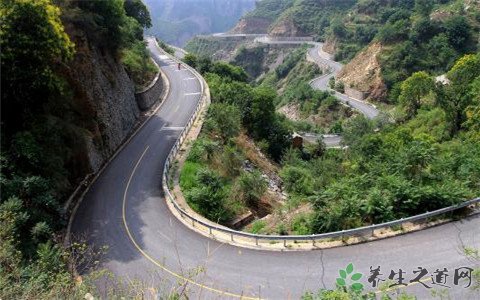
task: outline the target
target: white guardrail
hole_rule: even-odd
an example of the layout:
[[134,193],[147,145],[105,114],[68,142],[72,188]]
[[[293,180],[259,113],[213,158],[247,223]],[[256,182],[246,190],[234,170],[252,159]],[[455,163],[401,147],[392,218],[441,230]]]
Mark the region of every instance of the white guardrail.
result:
[[[196,70],[189,66],[185,65],[199,80],[201,87],[201,100],[199,101],[195,110],[181,134],[177,139],[167,158],[163,169],[162,186],[167,199],[172,205],[178,213],[184,222],[191,222],[192,227],[201,228],[212,237],[216,237],[217,232],[229,236],[232,242],[237,237],[248,238],[255,242],[256,246],[261,241],[274,242],[282,241],[286,247],[286,241],[311,241],[314,245],[316,241],[335,238],[342,238],[360,236],[369,233],[373,234],[374,229],[389,228],[405,224],[404,223],[424,220],[451,212],[470,206],[476,206],[480,201],[480,197],[452,206],[414,216],[388,222],[361,227],[347,230],[311,235],[267,235],[247,233],[208,223],[197,218],[191,215],[181,207],[176,201],[168,185],[169,181],[169,170],[175,160],[175,158],[178,153],[202,107],[205,103],[210,104],[210,95],[204,79]],[[177,60],[177,59],[167,53],[172,59]]]

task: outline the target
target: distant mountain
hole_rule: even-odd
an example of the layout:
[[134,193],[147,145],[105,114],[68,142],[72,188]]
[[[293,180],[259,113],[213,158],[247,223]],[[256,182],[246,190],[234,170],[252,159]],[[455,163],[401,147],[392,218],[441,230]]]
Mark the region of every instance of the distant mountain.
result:
[[153,26],[147,32],[147,34],[153,34],[167,42],[175,45],[182,46],[191,38],[195,35],[227,31],[234,26],[243,15],[249,11],[253,10],[255,6],[255,0],[143,0],[150,10]]

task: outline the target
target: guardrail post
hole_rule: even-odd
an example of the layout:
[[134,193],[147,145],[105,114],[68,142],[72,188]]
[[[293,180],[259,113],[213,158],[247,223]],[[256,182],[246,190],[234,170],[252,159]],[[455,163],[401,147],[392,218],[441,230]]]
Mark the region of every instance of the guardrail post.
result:
[[255,237],[256,246],[258,246],[258,237]]
[[284,239],[283,242],[284,247],[286,247],[286,239]]
[[209,234],[212,235],[212,229],[213,228],[209,227]]
[[195,219],[192,219],[192,226],[195,227]]
[[231,241],[234,241],[233,233],[229,234],[231,235]]
[[313,247],[315,247],[315,237],[314,239],[313,237],[312,242]]
[[[373,228],[372,227],[371,233],[372,237],[374,237],[374,233],[375,229]],[[371,225],[373,226],[376,224]]]

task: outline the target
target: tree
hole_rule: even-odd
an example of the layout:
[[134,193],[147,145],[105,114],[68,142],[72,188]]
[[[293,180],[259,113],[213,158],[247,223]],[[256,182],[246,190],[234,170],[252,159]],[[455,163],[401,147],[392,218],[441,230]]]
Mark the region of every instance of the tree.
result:
[[467,20],[464,16],[456,15],[449,18],[444,24],[445,30],[451,44],[458,50],[462,52],[465,51],[465,46],[469,41],[471,37],[471,27]]
[[223,103],[214,103],[210,106],[207,120],[205,123],[205,127],[207,131],[213,132],[217,132],[225,144],[229,139],[238,135],[240,131],[241,125],[241,115],[240,111],[237,106],[229,104]]
[[[124,7],[124,0],[93,1],[84,1],[74,0],[84,12],[86,18],[90,13],[91,17],[91,21],[87,24],[91,27],[87,32],[91,38],[95,40],[97,44],[101,45],[106,48],[116,51],[132,41],[132,35],[138,36],[138,31],[142,34],[141,26],[136,20],[127,16]],[[135,22],[128,22],[129,19]],[[138,29],[134,28],[135,24]]]
[[240,67],[231,65],[231,64],[224,62],[215,62],[211,68],[211,72],[217,74],[223,78],[229,78],[234,81],[237,81],[246,82],[248,78],[248,74]]
[[461,129],[462,125],[466,120],[467,107],[469,107],[472,103],[472,83],[480,74],[480,59],[478,55],[467,55],[457,61],[453,68],[447,73],[447,77],[451,80],[451,84],[444,86],[440,84],[437,88],[437,102],[441,108],[445,111],[450,127],[450,132],[453,136],[457,131]]
[[346,32],[345,23],[339,18],[334,18],[331,23],[330,27],[331,31],[335,37],[342,38],[345,36],[347,31]]
[[224,185],[220,176],[215,172],[208,169],[202,169],[197,172],[196,179],[199,185],[186,193],[186,197],[192,205],[192,207],[212,221],[219,222],[225,222],[229,220],[231,216],[225,205],[227,194],[223,187]]
[[1,78],[2,94],[2,129],[9,131],[13,128],[22,128],[24,124],[24,119],[33,114],[38,114],[52,93],[58,93],[62,87],[60,80],[53,72],[52,65],[60,61],[66,62],[72,58],[74,51],[74,45],[65,32],[60,17],[60,11],[58,7],[53,5],[50,0],[26,0],[24,1],[2,1],[0,8],[0,13],[2,20],[0,24],[0,45],[1,51],[0,56],[2,74]]
[[183,60],[185,63],[194,68],[198,67],[197,66],[197,58],[194,54],[188,53],[184,56]]
[[433,1],[429,0],[415,0],[415,6],[414,8],[416,13],[424,17],[429,17],[430,14],[433,8]]
[[257,207],[261,198],[267,190],[267,184],[265,180],[258,171],[255,171],[251,173],[244,172],[240,177],[238,181],[239,191],[241,195],[242,200],[250,207]]
[[407,114],[407,118],[411,118],[415,116],[417,112],[421,105],[421,99],[433,90],[434,86],[434,81],[427,73],[422,71],[423,72],[417,72],[413,74],[402,83],[401,88],[401,92],[399,98],[400,102],[406,109]]
[[476,132],[479,139],[480,137],[480,77],[477,77],[471,85],[471,90],[470,94],[472,98],[472,103],[467,107],[466,114],[466,121],[464,125],[469,128],[472,132]]
[[345,122],[343,129],[342,138],[343,136],[342,143],[350,146],[355,146],[365,135],[373,132],[373,126],[372,122],[362,115],[360,115]]
[[134,18],[143,28],[149,28],[152,26],[151,21],[150,13],[144,3],[140,0],[125,0],[124,4],[124,8],[126,12],[127,16]]

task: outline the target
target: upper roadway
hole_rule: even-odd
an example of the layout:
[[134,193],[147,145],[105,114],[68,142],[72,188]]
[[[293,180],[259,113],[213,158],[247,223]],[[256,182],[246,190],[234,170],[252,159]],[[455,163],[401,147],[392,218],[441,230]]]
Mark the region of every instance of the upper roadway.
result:
[[[110,248],[101,262],[101,266],[124,278],[142,280],[150,291],[155,291],[162,295],[169,292],[171,287],[185,282],[191,299],[261,298],[278,299],[297,299],[307,290],[315,291],[321,288],[334,288],[338,270],[353,261],[356,270],[368,275],[371,266],[381,266],[382,277],[387,277],[390,271],[401,269],[405,272],[406,281],[412,279],[412,271],[422,266],[433,272],[437,269],[449,268],[452,279],[454,268],[475,265],[462,254],[465,246],[480,248],[480,237],[478,231],[480,219],[477,215],[455,222],[405,235],[352,246],[304,252],[275,252],[240,248],[209,239],[187,228],[172,215],[166,204],[161,185],[163,166],[172,146],[194,110],[200,98],[200,83],[191,72],[183,68],[178,72],[176,64],[159,50],[153,40],[149,38],[148,45],[152,55],[170,81],[170,92],[161,107],[126,145],[100,175],[82,201],[73,217],[72,232],[74,238],[86,237],[90,244],[96,246],[106,245]],[[460,287],[452,287],[449,291],[453,299],[478,299],[477,294]],[[424,299],[430,298],[430,292],[420,284],[412,284],[404,289]],[[364,283],[368,290],[372,290],[365,278]]]

